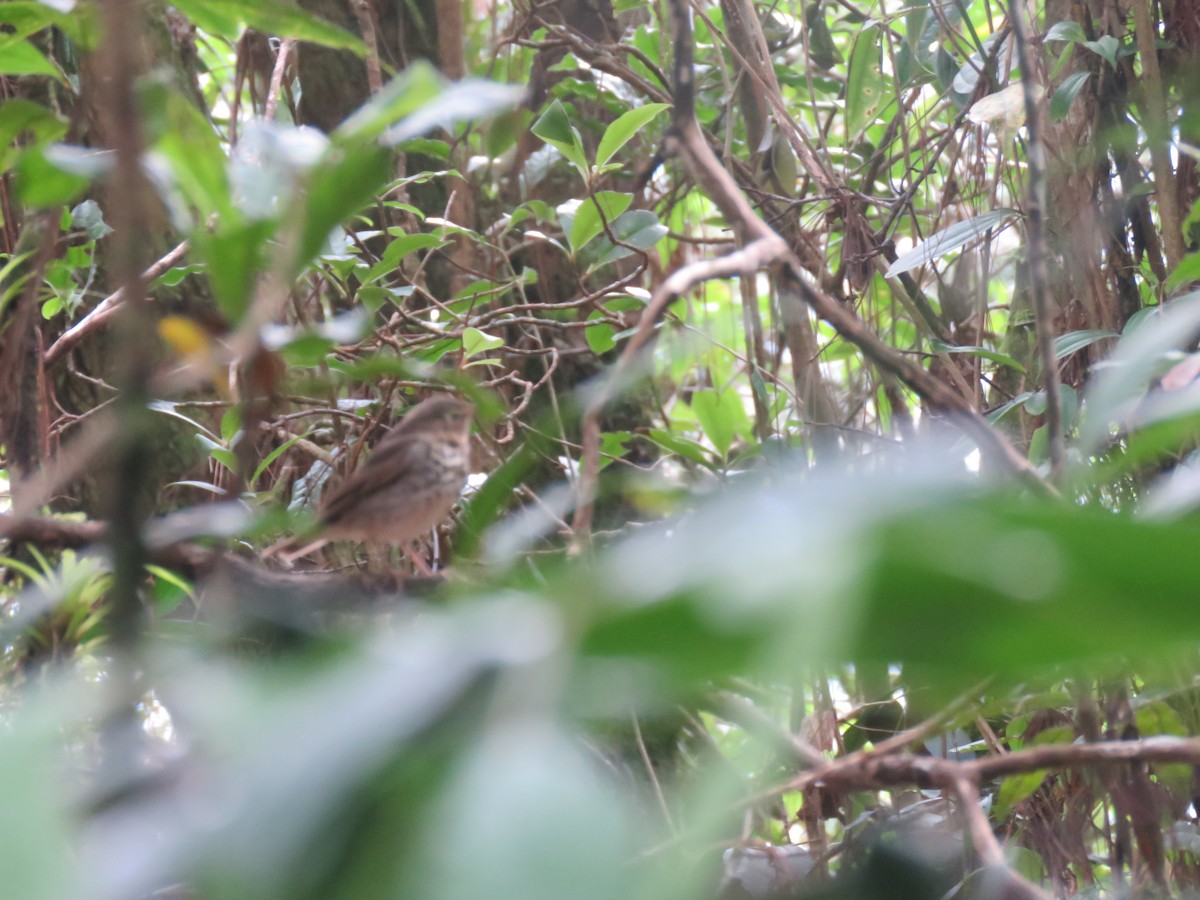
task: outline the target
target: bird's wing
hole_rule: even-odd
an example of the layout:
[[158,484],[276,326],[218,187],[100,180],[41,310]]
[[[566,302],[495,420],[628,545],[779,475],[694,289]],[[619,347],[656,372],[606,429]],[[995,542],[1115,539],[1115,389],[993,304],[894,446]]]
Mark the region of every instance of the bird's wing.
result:
[[393,432],[380,442],[368,460],[360,466],[321,503],[321,518],[328,524],[335,523],[348,512],[361,506],[363,500],[405,478],[427,458],[428,454],[421,439],[408,435],[397,435]]

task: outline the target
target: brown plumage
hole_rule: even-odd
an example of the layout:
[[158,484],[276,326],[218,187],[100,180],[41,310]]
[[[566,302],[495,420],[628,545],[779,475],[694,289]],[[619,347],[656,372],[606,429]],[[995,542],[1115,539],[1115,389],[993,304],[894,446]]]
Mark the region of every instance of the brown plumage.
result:
[[285,556],[288,560],[302,556],[332,540],[355,540],[396,545],[408,552],[410,543],[442,522],[458,499],[470,471],[469,429],[474,407],[466,401],[450,397],[435,397],[419,403],[404,416],[400,424],[382,439],[367,460],[323,498],[318,510],[321,539]]

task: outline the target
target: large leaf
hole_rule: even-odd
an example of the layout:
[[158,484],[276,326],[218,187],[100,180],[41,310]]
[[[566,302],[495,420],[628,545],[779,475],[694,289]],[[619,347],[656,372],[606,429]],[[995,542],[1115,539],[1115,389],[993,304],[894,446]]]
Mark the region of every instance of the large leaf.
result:
[[22,132],[27,132],[37,141],[51,141],[60,139],[66,132],[68,125],[50,110],[40,104],[20,98],[11,98],[0,104],[0,147],[8,147]]
[[9,41],[0,42],[0,75],[8,76],[41,75],[49,76],[59,81],[66,82],[57,67],[29,42],[21,40]]
[[265,264],[267,243],[274,234],[274,223],[268,220],[235,223],[217,230],[198,229],[192,236],[191,245],[198,258],[206,263],[210,285],[223,313],[231,323],[238,323],[248,307],[254,287]]
[[93,178],[107,170],[112,156],[101,151],[94,151],[58,144],[46,146],[33,145],[24,149],[19,155],[15,164],[17,194],[23,204],[33,207],[49,207],[73,203],[84,193]]
[[1105,330],[1093,329],[1087,329],[1069,332],[1058,336],[1054,342],[1055,359],[1061,360],[1076,352],[1102,340],[1119,337],[1116,333]]
[[854,139],[872,121],[883,105],[885,80],[881,65],[881,42],[882,32],[877,24],[869,24],[861,29],[854,39],[850,54],[849,71],[846,92],[845,119],[847,139]]
[[1056,41],[1063,42],[1084,43],[1087,39],[1082,26],[1077,22],[1069,20],[1058,22],[1049,28],[1043,39],[1046,43]]
[[1072,103],[1090,78],[1090,73],[1085,71],[1073,73],[1063,80],[1062,84],[1056,89],[1050,103],[1049,112],[1051,121],[1058,121],[1066,117]]
[[391,126],[436,100],[445,89],[448,81],[426,60],[418,60],[393,79],[344,121],[334,133],[334,138],[341,141],[361,141],[380,136]]
[[176,185],[205,222],[211,214],[229,216],[232,209],[226,157],[213,127],[194,105],[178,93],[156,85],[144,95],[145,105],[151,109],[146,118],[152,120],[158,133],[155,148],[169,163]]
[[579,134],[570,122],[565,109],[557,99],[550,103],[542,114],[531,127],[532,133],[556,149],[577,168],[582,177],[587,178],[588,165]]
[[957,222],[934,234],[898,258],[887,270],[886,277],[893,277],[928,263],[960,248],[974,240],[985,236],[990,229],[1019,214],[1016,210],[1003,208]]
[[366,47],[357,37],[307,12],[298,5],[277,0],[180,0],[171,4],[207,32],[231,39],[239,38],[243,24],[267,34],[285,38],[292,38],[337,49],[349,50],[360,56],[366,56]]
[[636,133],[670,106],[664,103],[650,103],[627,111],[621,115],[607,127],[596,150],[596,166],[599,168],[604,166],[620,148],[624,146]]
[[608,554],[592,587],[604,612],[584,644],[588,651],[609,658],[634,658],[679,677],[716,677],[753,659],[777,674],[805,665],[848,659],[910,664],[940,673],[943,691],[992,672],[1016,677],[1106,660],[1114,665],[1162,653],[1164,646],[1200,641],[1200,620],[1194,612],[1195,585],[1200,576],[1200,528],[1180,523],[1167,527],[1065,503],[1015,498],[1011,492],[984,493],[977,484],[952,476],[953,459],[874,477],[860,475],[788,484],[777,473],[762,485],[731,491],[694,515],[638,532]]
[[936,339],[930,339],[930,345],[932,350],[939,353],[958,354],[964,354],[976,356],[1003,364],[1020,372],[1024,372],[1025,368],[1020,362],[1008,354],[976,346],[951,345]]
[[[611,225],[611,230],[619,242],[641,250],[651,250],[667,232],[667,227],[660,222],[653,210],[643,209],[635,209],[624,212]],[[589,260],[588,269],[593,270],[628,256],[633,252],[625,246],[614,245],[608,239],[606,235],[602,235],[591,244],[584,255]]]
[[633,199],[631,194],[609,191],[601,191],[590,197],[586,198],[575,208],[568,237],[572,251],[576,252],[603,231],[604,223],[608,221],[610,229],[615,221],[629,206]]
[[740,435],[747,435],[750,430],[749,419],[742,399],[736,391],[731,389],[721,390],[698,390],[692,397],[689,404],[707,435],[720,455],[726,456],[735,439]]
[[1080,444],[1085,457],[1107,441],[1114,425],[1121,426],[1144,396],[1153,379],[1164,372],[1172,362],[1171,353],[1179,350],[1191,342],[1200,329],[1200,292],[1192,292],[1164,307],[1135,330],[1121,338],[1107,364],[1091,380],[1086,391],[1086,413],[1080,429]]
[[293,277],[319,253],[333,229],[369,203],[390,179],[392,172],[392,154],[387,148],[373,142],[348,146],[331,146],[324,164],[317,167],[303,202],[302,228],[289,275]]
[[451,85],[442,92],[435,103],[427,104],[388,130],[384,135],[384,142],[392,146],[440,128],[448,129],[460,122],[484,119],[504,112],[519,103],[525,90],[522,86],[501,84],[480,79],[467,79]]
[[1166,290],[1171,291],[1185,284],[1200,280],[1200,252],[1194,252],[1185,256],[1170,274],[1165,284]]

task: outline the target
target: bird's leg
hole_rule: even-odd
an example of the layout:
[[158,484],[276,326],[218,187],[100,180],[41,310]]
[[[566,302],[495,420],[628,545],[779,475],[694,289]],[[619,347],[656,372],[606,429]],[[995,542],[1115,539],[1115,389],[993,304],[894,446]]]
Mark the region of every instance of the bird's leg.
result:
[[418,553],[414,552],[411,542],[406,542],[402,548],[405,554],[413,564],[420,574],[427,577],[435,577],[435,573],[421,557]]
[[[274,553],[285,566],[291,567],[296,560],[309,554],[319,549],[329,543],[328,539],[321,538],[311,542],[304,546],[291,551]],[[269,557],[264,553],[264,559]],[[274,546],[268,550],[274,550]]]

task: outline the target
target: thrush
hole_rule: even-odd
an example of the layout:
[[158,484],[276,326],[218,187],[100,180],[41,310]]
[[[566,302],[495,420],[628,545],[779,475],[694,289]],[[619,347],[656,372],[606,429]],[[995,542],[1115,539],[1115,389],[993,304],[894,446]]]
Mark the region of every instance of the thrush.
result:
[[414,406],[379,443],[366,461],[323,498],[318,510],[318,540],[282,557],[289,562],[335,540],[351,540],[399,546],[421,570],[429,571],[411,551],[411,542],[443,522],[460,495],[470,471],[469,429],[474,407],[467,401],[445,396],[428,399]]

